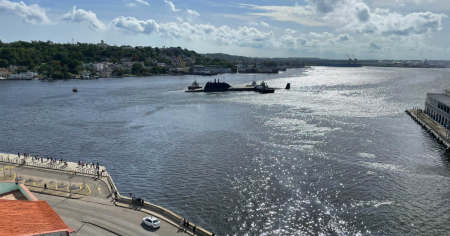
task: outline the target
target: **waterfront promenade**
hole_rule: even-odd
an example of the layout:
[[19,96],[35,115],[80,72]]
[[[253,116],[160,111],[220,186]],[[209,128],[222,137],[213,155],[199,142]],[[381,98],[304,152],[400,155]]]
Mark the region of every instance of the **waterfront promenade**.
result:
[[422,109],[408,109],[410,110],[406,110],[406,113],[410,115],[413,119],[415,121],[419,124],[424,128],[431,134],[449,150],[450,148],[450,141],[448,135],[448,130],[430,117],[426,114],[424,113]]
[[[184,232],[179,229],[179,223],[182,217],[162,207],[146,202],[142,205],[133,204],[132,199],[121,195],[115,185],[111,177],[104,166],[93,166],[83,167],[77,163],[58,160],[54,162],[46,159],[35,159],[33,154],[29,154],[29,158],[24,158],[23,154],[19,156],[15,154],[0,153],[0,181],[15,181],[25,184],[29,190],[33,192],[38,199],[47,201],[68,225],[78,231],[77,235],[158,235],[162,236],[171,235],[193,235],[192,228],[195,224],[191,223],[189,228]],[[159,218],[162,226],[158,229],[152,229],[142,223],[142,218],[150,215]],[[197,225],[196,235],[210,235],[212,234]]]

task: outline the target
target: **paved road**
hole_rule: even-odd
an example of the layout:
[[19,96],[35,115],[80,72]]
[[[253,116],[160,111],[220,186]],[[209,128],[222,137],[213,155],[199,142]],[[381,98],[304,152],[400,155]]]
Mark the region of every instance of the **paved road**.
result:
[[[87,235],[89,236],[94,235],[115,235],[102,228],[103,227],[125,235],[151,235],[149,236],[189,235],[182,232],[178,232],[178,228],[161,220],[161,228],[154,229],[142,224],[142,218],[148,215],[140,211],[115,206],[105,183],[97,178],[85,175],[84,180],[91,190],[89,195],[80,199],[71,199],[64,197],[32,192],[40,200],[45,200],[55,210],[68,226],[74,228],[79,236]],[[36,186],[47,183],[47,186],[58,186],[58,190],[67,188],[70,179],[71,188],[76,188],[83,183],[83,176],[41,169],[19,166],[12,166],[11,171],[16,174],[17,180]],[[83,223],[83,220],[87,221],[92,223]],[[0,172],[3,176],[3,168]],[[9,172],[9,168],[5,171]]]
[[[69,186],[69,178],[72,191],[75,189],[80,189],[80,183],[82,188],[83,180],[83,176],[79,174],[75,175],[68,173],[55,172],[50,170],[15,166],[10,166],[12,167],[11,171],[16,173],[16,179],[23,183],[24,180],[26,184],[27,183],[34,183],[39,186],[43,186],[44,183],[47,183],[47,186],[58,186],[58,189],[65,189],[67,192],[67,186]],[[86,175],[84,177],[84,181],[89,187],[92,192],[88,195],[92,197],[105,198],[109,198],[111,197],[106,184],[102,181],[94,177]],[[9,174],[9,170],[7,170],[7,174]]]
[[152,229],[142,224],[142,218],[148,216],[142,212],[114,206],[110,200],[96,197],[87,197],[80,199],[70,199],[48,195],[33,193],[40,200],[45,200],[55,210],[68,226],[78,230],[77,236],[90,235],[110,235],[112,234],[99,227],[89,224],[83,224],[83,219],[115,231],[123,233],[125,235],[141,235],[158,236],[189,235],[182,232],[178,232],[177,228],[161,220],[161,228],[157,229]]

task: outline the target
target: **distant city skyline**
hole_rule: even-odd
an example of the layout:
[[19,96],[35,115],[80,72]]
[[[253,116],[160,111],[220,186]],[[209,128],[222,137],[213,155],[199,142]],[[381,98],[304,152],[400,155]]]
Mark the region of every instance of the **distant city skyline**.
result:
[[163,0],[135,0],[61,1],[55,2],[47,0],[21,1],[0,0],[0,40],[5,42],[38,40],[45,41],[49,40],[59,43],[75,42],[98,43],[103,40],[110,45],[121,45],[163,47],[178,46],[202,53],[222,53],[255,57],[314,57],[332,59],[347,59],[347,55],[353,55],[359,59],[434,60],[448,60],[450,51],[447,41],[450,35],[449,27],[450,4],[444,0],[307,0],[295,2],[289,1],[246,0],[239,2],[225,2],[214,0],[173,1]]

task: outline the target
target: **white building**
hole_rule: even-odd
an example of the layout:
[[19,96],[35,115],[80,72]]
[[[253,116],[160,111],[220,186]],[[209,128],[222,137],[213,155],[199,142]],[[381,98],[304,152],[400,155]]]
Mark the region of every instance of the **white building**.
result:
[[105,43],[104,44],[104,40],[101,40],[101,43],[97,43],[97,46],[103,48],[107,48],[109,45]]
[[139,63],[143,65],[144,65],[144,62],[130,61],[123,61],[122,63],[122,67],[132,68],[133,65],[137,63]]
[[38,78],[38,74],[34,72],[29,71],[27,72],[22,72],[19,74],[13,74],[8,78],[11,79],[16,79],[29,80]]
[[165,63],[157,63],[157,66],[164,67],[166,66]]
[[98,71],[103,70],[105,66],[104,65],[103,63],[95,63],[93,64],[94,70]]

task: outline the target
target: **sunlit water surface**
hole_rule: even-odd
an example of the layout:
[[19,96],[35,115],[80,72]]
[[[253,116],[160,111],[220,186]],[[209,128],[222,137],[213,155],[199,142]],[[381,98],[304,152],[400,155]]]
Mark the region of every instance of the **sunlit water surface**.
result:
[[[294,69],[275,75],[219,75],[233,86],[240,86],[264,79],[272,87],[284,88],[287,82],[291,82],[291,90],[278,90],[273,94],[260,94],[252,92],[218,93],[186,93],[182,91],[195,79],[202,84],[214,78],[186,76],[110,79],[90,81],[0,81],[0,151],[5,152],[26,152],[85,162],[98,161],[107,167],[121,193],[126,196],[130,193],[167,208],[218,235],[446,235],[450,230],[450,173],[449,156],[443,147],[403,112],[406,108],[423,107],[427,92],[439,92],[450,87],[450,71],[445,69],[344,68],[323,68]],[[71,87],[78,87],[79,93],[72,93]]]

